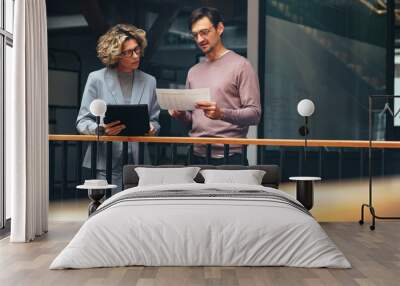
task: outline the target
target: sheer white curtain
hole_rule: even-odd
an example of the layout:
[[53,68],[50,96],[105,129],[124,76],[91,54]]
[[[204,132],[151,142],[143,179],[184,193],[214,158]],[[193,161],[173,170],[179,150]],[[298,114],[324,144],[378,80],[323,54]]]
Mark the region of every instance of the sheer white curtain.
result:
[[47,52],[47,29],[45,0],[17,0],[15,4],[14,33],[14,51],[13,89],[14,93],[6,97],[6,187],[11,189],[11,233],[10,242],[28,242],[47,231],[48,227],[48,75]]

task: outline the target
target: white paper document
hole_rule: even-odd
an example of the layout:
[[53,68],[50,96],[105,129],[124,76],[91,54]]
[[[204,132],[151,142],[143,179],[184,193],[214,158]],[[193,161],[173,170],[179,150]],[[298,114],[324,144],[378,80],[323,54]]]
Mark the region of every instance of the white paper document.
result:
[[211,101],[210,91],[209,88],[203,88],[199,89],[156,89],[157,99],[159,104],[162,109],[168,109],[185,111],[186,110],[194,110],[196,102],[204,100]]

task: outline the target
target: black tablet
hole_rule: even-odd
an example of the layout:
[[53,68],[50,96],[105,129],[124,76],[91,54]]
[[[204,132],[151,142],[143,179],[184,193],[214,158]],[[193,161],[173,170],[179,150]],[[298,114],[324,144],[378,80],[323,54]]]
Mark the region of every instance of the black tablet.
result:
[[107,109],[104,120],[104,123],[108,124],[115,121],[119,121],[127,127],[123,130],[122,130],[119,136],[141,136],[146,134],[149,130],[149,121],[148,104],[143,104],[129,105],[125,104],[123,105],[107,105]]

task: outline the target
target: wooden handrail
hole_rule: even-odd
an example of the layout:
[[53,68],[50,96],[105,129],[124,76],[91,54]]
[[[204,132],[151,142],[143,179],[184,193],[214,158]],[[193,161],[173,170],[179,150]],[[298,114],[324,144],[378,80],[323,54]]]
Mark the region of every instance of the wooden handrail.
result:
[[[255,145],[276,146],[299,147],[304,146],[304,140],[300,139],[274,139],[230,138],[195,137],[169,137],[147,136],[100,136],[98,140],[103,141],[128,142],[142,142],[165,143],[201,144],[222,144]],[[369,148],[369,141],[365,140],[307,140],[307,146],[312,147],[338,147],[361,148]],[[48,137],[50,141],[96,141],[98,136],[92,135],[56,135],[50,134]],[[372,141],[372,148],[400,148],[400,141]]]

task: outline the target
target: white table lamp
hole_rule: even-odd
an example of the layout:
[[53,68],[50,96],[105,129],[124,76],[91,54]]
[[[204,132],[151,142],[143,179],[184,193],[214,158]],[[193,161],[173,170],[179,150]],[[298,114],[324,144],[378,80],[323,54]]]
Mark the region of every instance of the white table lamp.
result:
[[299,133],[305,138],[304,153],[304,158],[306,159],[307,136],[309,134],[308,123],[308,117],[312,116],[315,110],[315,106],[313,102],[308,99],[304,99],[299,102],[297,106],[297,110],[300,116],[304,117],[305,121],[305,125],[301,127],[300,126]]
[[315,106],[313,102],[311,100],[307,99],[303,99],[298,103],[297,108],[299,114],[304,117],[308,117],[312,115],[313,114],[315,110]]
[[102,126],[103,122],[103,120],[106,112],[107,110],[107,105],[105,101],[101,99],[94,99],[90,104],[89,109],[92,115],[96,116],[96,125],[97,123],[96,132],[97,137],[96,154],[96,161],[97,163],[99,148],[98,143],[99,145],[99,131],[100,121]]
[[98,138],[99,136],[99,130],[100,120],[101,122],[104,118],[105,114],[107,110],[107,105],[105,101],[101,99],[96,99],[92,101],[89,107],[89,109],[92,115],[94,115],[96,118],[96,122],[97,126],[96,131]]
[[104,117],[107,110],[107,105],[105,101],[101,99],[96,99],[91,102],[89,109],[92,115],[93,115],[96,117]]

